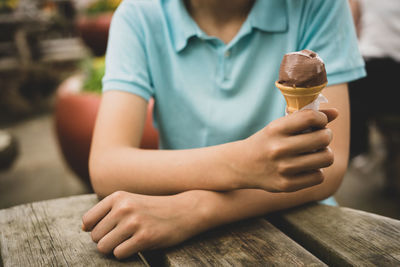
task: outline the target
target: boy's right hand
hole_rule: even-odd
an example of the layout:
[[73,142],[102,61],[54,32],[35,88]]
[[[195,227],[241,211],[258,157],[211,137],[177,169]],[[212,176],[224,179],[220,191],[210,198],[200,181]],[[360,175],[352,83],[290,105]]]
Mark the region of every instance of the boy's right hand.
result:
[[328,146],[332,139],[332,133],[330,129],[326,128],[327,124],[338,116],[337,109],[327,109],[322,111],[306,110],[300,111],[284,117],[277,119],[261,130],[248,138],[238,143],[237,149],[235,155],[236,158],[231,161],[230,167],[240,179],[239,184],[246,188],[258,188],[273,192],[291,192],[316,185],[322,183],[324,179],[324,175],[321,169],[333,165],[334,157],[333,153]]

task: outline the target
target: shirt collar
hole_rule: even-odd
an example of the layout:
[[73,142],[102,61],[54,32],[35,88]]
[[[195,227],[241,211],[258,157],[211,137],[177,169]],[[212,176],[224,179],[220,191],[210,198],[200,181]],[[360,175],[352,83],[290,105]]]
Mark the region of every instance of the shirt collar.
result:
[[[176,52],[182,51],[187,45],[190,38],[196,36],[204,39],[205,35],[190,16],[182,0],[161,0],[164,10],[169,29]],[[287,30],[287,24],[288,26],[287,18],[286,1],[282,0],[256,0],[251,10],[247,20],[251,27],[268,32],[283,32]]]
[[253,27],[266,32],[283,32],[287,31],[288,26],[287,15],[287,8],[285,0],[256,0],[248,18],[252,27]]
[[198,35],[200,30],[194,21],[189,14],[182,0],[161,0],[170,34],[172,38],[172,41],[176,51],[179,52],[185,48],[189,39],[194,36]]

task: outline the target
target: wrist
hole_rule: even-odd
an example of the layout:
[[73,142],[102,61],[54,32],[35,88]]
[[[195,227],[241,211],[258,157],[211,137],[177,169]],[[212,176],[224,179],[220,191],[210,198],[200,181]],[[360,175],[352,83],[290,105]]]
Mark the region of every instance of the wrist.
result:
[[218,225],[216,218],[216,210],[218,210],[218,206],[216,202],[216,198],[219,193],[213,191],[199,190],[193,190],[191,191],[187,191],[178,195],[185,199],[181,199],[187,203],[190,203],[188,207],[189,214],[187,215],[189,219],[190,228],[194,229],[197,233],[205,231],[217,225]]
[[249,157],[246,145],[245,140],[238,141],[226,144],[227,146],[225,150],[223,151],[222,155],[226,178],[225,180],[229,181],[230,185],[229,186],[229,191],[237,190],[241,189],[252,188],[247,179],[244,171],[246,163],[246,161]]

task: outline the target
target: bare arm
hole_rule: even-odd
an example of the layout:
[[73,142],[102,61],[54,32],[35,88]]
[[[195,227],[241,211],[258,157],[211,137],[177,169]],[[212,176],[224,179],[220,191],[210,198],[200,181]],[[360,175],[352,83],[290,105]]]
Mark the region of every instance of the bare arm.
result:
[[[291,193],[273,193],[257,189],[243,189],[226,192],[219,192],[203,190],[192,190],[169,196],[155,196],[141,195],[119,191],[107,197],[86,213],[83,218],[83,230],[91,231],[92,238],[97,244],[99,251],[107,254],[111,252],[118,258],[124,258],[139,251],[170,246],[181,242],[198,233],[219,225],[299,205],[310,201],[321,200],[333,194],[339,186],[347,167],[349,139],[349,110],[346,84],[325,89],[324,93],[330,101],[325,107],[336,106],[341,116],[330,125],[335,137],[331,143],[331,147],[335,157],[334,163],[324,170],[323,180],[321,184]],[[275,154],[285,150],[285,145],[276,145]],[[326,111],[329,118],[337,115],[334,110]],[[290,164],[290,157],[286,157],[286,166],[297,166]],[[251,137],[257,141],[257,134]],[[301,156],[295,160],[305,160]],[[293,141],[291,138],[285,141]],[[279,128],[280,124],[274,126]],[[306,142],[307,138],[301,140]],[[262,132],[258,134],[262,136]]]
[[[221,162],[218,158],[223,153],[224,147],[220,146],[199,149],[177,150],[144,150],[138,148],[141,138],[147,107],[146,100],[132,94],[116,91],[111,91],[104,94],[96,123],[89,163],[92,184],[96,192],[101,196],[105,196],[115,191],[120,190],[143,194],[158,195],[172,194],[194,189],[206,189],[225,190],[238,188],[225,181],[218,172]],[[217,175],[221,178],[210,181],[211,177]]]
[[210,216],[210,221],[217,225],[234,221],[296,206],[312,201],[319,201],[333,195],[339,187],[347,169],[349,153],[350,119],[347,86],[346,84],[341,84],[324,89],[323,94],[329,99],[329,103],[323,104],[320,108],[325,108],[334,107],[338,109],[340,116],[327,126],[331,128],[334,136],[330,146],[334,154],[334,163],[329,167],[324,169],[325,179],[321,184],[291,193],[272,193],[262,190],[238,190],[224,193],[210,192],[196,193],[205,195],[204,200],[209,202],[207,212]]
[[[275,192],[290,192],[321,183],[324,178],[319,169],[329,166],[332,162],[332,153],[325,148],[330,142],[330,131],[324,128],[330,118],[320,112],[309,111],[278,119],[254,135],[244,140],[211,147],[197,149],[160,151],[137,149],[141,136],[147,103],[141,98],[127,93],[111,91],[104,94],[98,117],[93,140],[90,161],[90,168],[92,183],[96,192],[101,196],[105,196],[115,191],[120,190],[142,194],[159,195],[172,194],[197,189],[204,190],[223,191],[247,188],[257,188]],[[319,130],[306,134],[296,134],[311,127]],[[319,152],[308,153],[315,150]]]

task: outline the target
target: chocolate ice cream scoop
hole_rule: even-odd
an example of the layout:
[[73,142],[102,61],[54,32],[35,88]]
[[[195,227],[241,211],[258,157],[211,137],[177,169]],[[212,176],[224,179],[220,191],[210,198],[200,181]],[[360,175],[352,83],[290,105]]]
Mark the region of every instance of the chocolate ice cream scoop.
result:
[[279,78],[278,83],[279,83],[285,86],[307,88],[317,86],[326,83],[327,79],[325,67],[324,63],[320,57],[315,52],[306,49],[301,51],[285,54],[282,60],[279,72]]

